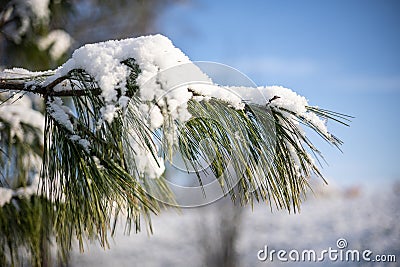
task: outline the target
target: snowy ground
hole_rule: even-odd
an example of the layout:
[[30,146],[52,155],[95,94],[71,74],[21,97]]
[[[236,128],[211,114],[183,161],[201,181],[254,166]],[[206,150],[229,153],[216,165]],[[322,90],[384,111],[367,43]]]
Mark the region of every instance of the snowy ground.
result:
[[[111,244],[111,249],[104,251],[95,244],[90,245],[83,255],[76,251],[71,256],[70,266],[222,266],[217,262],[223,257],[222,248],[229,247],[231,238],[222,238],[224,230],[235,230],[235,225],[238,234],[234,246],[235,253],[227,255],[239,266],[321,266],[389,266],[400,266],[400,189],[398,185],[374,193],[356,190],[336,191],[310,198],[304,204],[300,214],[288,214],[282,211],[271,212],[267,205],[255,205],[253,212],[250,207],[233,211],[227,200],[204,208],[184,209],[181,215],[174,211],[165,211],[159,216],[153,218],[154,234],[150,236],[143,232],[137,235],[125,236],[120,232]],[[314,249],[318,255],[323,249],[338,249],[336,243],[339,238],[346,238],[347,246],[343,251],[357,249],[361,251],[368,249],[373,252],[371,258],[378,254],[392,254],[396,256],[397,263],[351,262],[330,261],[327,255],[323,262],[292,262],[280,263],[275,256],[273,262],[267,260],[263,262],[258,260],[256,253],[267,245],[269,250],[273,249],[277,250],[284,249],[289,253],[293,248],[301,252],[305,249]]]

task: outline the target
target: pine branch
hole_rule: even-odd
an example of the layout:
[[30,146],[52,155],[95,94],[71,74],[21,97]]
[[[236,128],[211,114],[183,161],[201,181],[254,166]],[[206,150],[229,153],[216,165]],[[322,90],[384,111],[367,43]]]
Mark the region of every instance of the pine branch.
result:
[[[125,213],[128,227],[140,231],[141,216],[149,223],[151,214],[157,214],[164,202],[174,205],[174,197],[163,176],[164,160],[172,159],[174,153],[182,154],[185,166],[194,170],[202,187],[203,183],[200,174],[204,171],[200,161],[205,160],[209,165],[209,176],[219,183],[224,195],[230,195],[233,201],[243,204],[262,201],[291,212],[298,211],[309,187],[308,178],[313,174],[324,179],[313,159],[321,155],[319,151],[302,131],[302,126],[309,127],[329,143],[339,148],[342,142],[328,132],[319,118],[329,119],[348,125],[349,116],[308,106],[299,100],[300,112],[279,102],[283,96],[272,94],[268,100],[261,104],[249,103],[240,99],[235,107],[232,94],[226,95],[183,87],[182,93],[187,97],[183,104],[176,99],[169,100],[158,71],[154,82],[159,88],[150,88],[154,96],[145,98],[138,83],[141,69],[133,57],[115,63],[122,64],[130,71],[122,76],[125,80],[111,79],[102,69],[102,79],[107,78],[111,80],[106,90],[100,86],[102,80],[96,80],[97,76],[88,70],[76,68],[50,82],[45,82],[53,73],[19,75],[0,79],[0,90],[33,93],[42,96],[45,101],[45,125],[43,141],[41,178],[43,195],[49,197],[45,209],[52,221],[48,223],[52,228],[63,253],[71,249],[72,233],[77,237],[82,251],[84,241],[96,237],[104,248],[108,245],[107,237],[109,232],[113,233],[120,213]],[[192,117],[177,112],[182,108]],[[177,111],[170,109],[174,106],[180,105]],[[156,123],[152,124],[155,110]],[[13,243],[13,248],[18,247],[19,243]],[[0,258],[4,249],[0,246]]]

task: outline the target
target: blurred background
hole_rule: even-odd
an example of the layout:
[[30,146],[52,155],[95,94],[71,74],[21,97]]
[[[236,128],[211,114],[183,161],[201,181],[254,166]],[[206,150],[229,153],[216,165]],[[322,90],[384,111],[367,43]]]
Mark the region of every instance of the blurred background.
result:
[[[71,256],[70,266],[108,266],[115,261],[132,266],[262,266],[268,263],[257,261],[257,251],[268,244],[275,249],[313,249],[334,247],[338,238],[346,238],[352,249],[370,249],[377,253],[395,253],[399,263],[400,241],[399,214],[400,172],[398,154],[400,143],[398,139],[400,107],[400,5],[398,1],[359,0],[341,1],[240,1],[182,0],[156,1],[48,0],[4,1],[0,2],[0,64],[2,68],[17,67],[39,70],[57,67],[64,62],[76,48],[86,43],[158,33],[166,35],[179,48],[194,61],[212,61],[229,65],[244,73],[258,85],[280,85],[290,88],[308,99],[310,104],[354,116],[350,129],[328,121],[328,128],[344,141],[343,153],[312,136],[313,140],[323,153],[327,162],[322,169],[329,186],[313,180],[315,193],[310,195],[300,215],[271,210],[265,204],[253,207],[233,208],[229,199],[201,209],[185,209],[178,214],[174,211],[167,211],[154,218],[154,234],[149,237],[144,233],[127,237],[120,230],[110,251],[104,252],[95,245],[88,245],[88,252],[82,255],[75,251]],[[387,263],[381,266],[397,266]],[[39,10],[37,2],[43,3]],[[296,266],[307,266],[304,262]]]

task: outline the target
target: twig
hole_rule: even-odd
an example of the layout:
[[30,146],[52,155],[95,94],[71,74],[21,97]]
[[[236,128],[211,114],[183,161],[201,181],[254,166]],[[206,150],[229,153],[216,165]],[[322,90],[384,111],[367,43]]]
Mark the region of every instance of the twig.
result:
[[52,82],[45,86],[40,85],[36,84],[28,84],[25,82],[20,82],[18,83],[14,81],[13,82],[9,82],[5,80],[0,80],[0,89],[7,90],[14,90],[34,93],[37,94],[44,96],[42,97],[49,96],[61,97],[74,96],[99,95],[101,94],[101,89],[97,88],[92,90],[74,90],[54,91],[52,90],[55,86],[68,78],[66,77],[60,77]]

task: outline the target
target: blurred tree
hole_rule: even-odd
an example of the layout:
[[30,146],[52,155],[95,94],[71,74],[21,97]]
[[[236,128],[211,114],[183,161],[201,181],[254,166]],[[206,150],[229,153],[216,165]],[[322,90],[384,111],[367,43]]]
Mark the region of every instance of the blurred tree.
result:
[[[97,0],[0,0],[0,66],[7,67],[16,66],[34,70],[45,70],[57,67],[66,60],[73,49],[87,43],[138,36],[156,32],[155,23],[159,14],[169,5],[186,0],[117,0],[113,1]],[[65,45],[64,50],[56,57],[52,56],[51,49],[59,42],[69,43],[65,37],[61,40],[60,35],[54,36],[46,46],[40,45],[46,37],[56,30],[63,30],[70,38],[70,43]]]
[[240,259],[237,254],[236,244],[240,234],[241,224],[241,220],[243,208],[235,205],[225,199],[214,204],[214,207],[210,207],[208,211],[210,214],[207,216],[212,218],[203,218],[199,223],[199,244],[202,249],[204,266],[211,267],[238,267],[242,266]]

